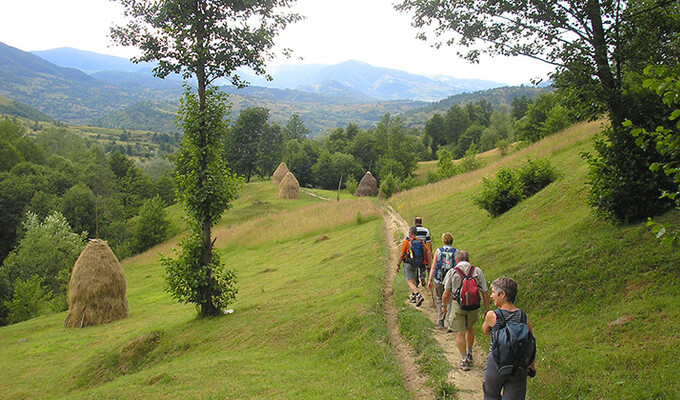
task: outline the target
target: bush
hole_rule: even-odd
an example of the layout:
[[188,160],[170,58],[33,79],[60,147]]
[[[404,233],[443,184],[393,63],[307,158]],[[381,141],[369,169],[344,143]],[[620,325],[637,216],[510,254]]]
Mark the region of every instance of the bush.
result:
[[21,322],[38,316],[47,306],[51,292],[46,294],[42,289],[42,280],[36,275],[34,275],[26,281],[20,280],[15,283],[14,288],[15,293],[11,301],[6,301],[5,304],[8,310],[8,319],[10,324]]
[[529,158],[526,163],[520,167],[517,173],[520,183],[521,183],[524,197],[529,197],[538,192],[558,178],[558,174],[547,159],[538,159],[534,161]]
[[389,174],[383,178],[380,184],[379,190],[379,194],[381,198],[388,198],[398,191],[396,178],[391,174]]
[[355,176],[349,175],[345,181],[345,187],[349,193],[353,195],[356,191],[358,187],[358,181],[353,177]]
[[516,173],[510,169],[504,168],[500,168],[497,172],[495,180],[489,180],[483,177],[483,189],[481,194],[473,199],[474,204],[485,210],[495,217],[500,215],[507,211],[516,205],[523,197],[522,185]]
[[477,147],[473,144],[465,153],[460,162],[458,166],[458,173],[462,174],[476,170],[481,168],[485,164],[481,161],[476,158],[477,151]]

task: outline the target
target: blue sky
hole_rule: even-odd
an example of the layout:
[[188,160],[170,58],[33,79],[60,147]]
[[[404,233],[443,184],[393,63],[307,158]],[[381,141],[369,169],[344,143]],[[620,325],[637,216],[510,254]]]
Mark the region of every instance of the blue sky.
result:
[[[551,67],[537,61],[522,57],[483,59],[479,65],[473,65],[457,57],[453,48],[434,49],[428,43],[415,39],[416,31],[410,24],[410,16],[393,10],[394,0],[298,0],[294,9],[308,18],[288,27],[276,41],[278,47],[294,49],[294,58],[273,60],[271,65],[304,63],[333,64],[348,60],[359,60],[378,67],[392,68],[423,75],[445,75],[460,78],[477,78],[512,84],[528,83],[531,78],[545,78]],[[40,50],[61,47],[69,47],[106,54],[128,57],[135,55],[135,50],[112,45],[108,35],[110,26],[123,21],[122,8],[118,3],[108,0],[22,0],[18,1],[4,1],[0,8],[0,41],[25,51]]]

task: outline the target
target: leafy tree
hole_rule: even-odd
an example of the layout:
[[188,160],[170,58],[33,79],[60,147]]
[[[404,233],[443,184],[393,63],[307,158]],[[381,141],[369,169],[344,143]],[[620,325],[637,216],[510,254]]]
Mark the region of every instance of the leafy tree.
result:
[[70,225],[77,232],[84,232],[94,238],[96,231],[96,201],[94,193],[83,183],[78,183],[68,190],[63,197],[61,211],[63,216],[68,220]]
[[440,114],[436,113],[427,121],[424,130],[424,140],[426,145],[430,147],[433,159],[437,155],[437,151],[441,145],[442,146],[446,144],[446,130],[447,128],[445,119]]
[[134,238],[137,252],[142,252],[159,243],[163,242],[166,238],[168,229],[170,224],[165,211],[165,202],[158,196],[146,200],[140,210],[139,217],[136,223]]
[[440,148],[437,153],[438,157],[438,166],[437,171],[439,179],[452,177],[452,176],[456,175],[457,171],[455,164],[453,162],[453,155],[450,150],[444,148]]
[[51,296],[51,292],[45,294],[41,286],[42,281],[40,277],[36,275],[32,275],[28,280],[18,280],[14,284],[14,295],[11,300],[3,302],[7,310],[7,323],[11,324],[27,320],[38,316],[45,308]]
[[350,153],[360,162],[364,171],[369,171],[376,166],[377,159],[379,151],[378,148],[378,144],[375,135],[368,131],[359,131],[356,135],[349,146]]
[[471,146],[475,143],[479,143],[481,139],[482,134],[486,128],[482,125],[477,123],[474,123],[468,127],[459,139],[458,145],[456,148],[455,157],[462,157]]
[[284,138],[282,132],[282,128],[277,123],[269,126],[263,132],[263,133],[258,144],[258,157],[256,165],[256,168],[260,177],[267,178],[271,176],[283,158],[284,144]]
[[269,130],[268,120],[269,116],[269,110],[262,108],[247,108],[241,111],[238,118],[230,132],[229,145],[227,149],[227,159],[232,169],[237,173],[244,176],[249,183],[252,175],[256,172],[256,168],[259,155],[258,146],[265,132]]
[[293,139],[302,139],[306,138],[309,134],[309,129],[305,127],[304,123],[299,114],[294,113],[290,117],[288,121],[282,130],[282,133],[285,141]]
[[208,86],[218,78],[227,77],[237,86],[244,85],[235,72],[238,67],[246,66],[260,74],[265,74],[264,66],[274,44],[273,40],[282,29],[301,18],[297,15],[278,12],[292,4],[294,0],[256,0],[245,2],[226,0],[196,0],[189,2],[182,0],[119,0],[132,20],[125,26],[112,28],[112,36],[119,44],[138,46],[143,54],[134,61],[158,61],[153,74],[162,78],[172,73],[182,73],[185,78],[195,77],[198,93],[193,97],[188,88],[180,112],[180,124],[184,131],[179,182],[180,197],[194,223],[192,235],[184,243],[186,252],[175,262],[165,261],[171,271],[169,285],[174,296],[181,301],[192,302],[201,306],[201,315],[215,315],[230,299],[225,293],[235,294],[229,274],[219,274],[222,268],[218,257],[213,257],[213,242],[211,229],[236,195],[240,181],[228,171],[221,156],[225,133],[222,123],[226,110],[224,99]]
[[458,144],[460,136],[467,130],[471,123],[469,115],[465,110],[458,105],[453,105],[447,112],[445,119],[448,127],[447,132],[446,143],[454,146]]
[[332,155],[326,151],[321,154],[316,163],[312,168],[317,186],[327,189],[337,189],[341,175],[345,180],[350,176],[356,178],[362,174],[362,168],[352,155],[337,152]]
[[6,302],[11,301],[17,291],[15,284],[30,281],[33,276],[41,277],[40,283],[43,294],[50,294],[49,298],[54,301],[53,307],[60,311],[66,308],[66,291],[72,267],[84,246],[84,236],[74,233],[65,218],[59,212],[54,212],[41,222],[34,213],[28,213],[24,225],[25,234],[16,248],[5,260],[0,270],[0,280],[9,284],[2,300]]
[[[591,197],[603,200],[590,204],[598,208],[604,207],[601,213],[623,221],[637,218],[642,213],[658,212],[654,193],[665,185],[663,178],[649,174],[648,167],[654,160],[654,156],[638,150],[630,137],[630,131],[621,126],[624,120],[642,109],[649,109],[648,101],[629,89],[629,85],[639,77],[641,70],[639,66],[650,61],[676,64],[680,56],[680,45],[677,40],[680,23],[677,2],[665,0],[632,0],[628,1],[600,0],[544,2],[540,0],[518,1],[510,0],[500,1],[469,0],[453,2],[442,2],[438,0],[404,0],[396,8],[402,11],[414,11],[413,25],[420,28],[428,27],[439,39],[439,44],[468,46],[468,51],[462,56],[476,63],[482,53],[507,56],[523,55],[546,62],[557,67],[553,77],[556,86],[570,105],[577,109],[579,118],[597,117],[605,112],[612,126],[601,145],[595,146],[600,156],[587,158],[591,165],[591,186],[598,194],[591,191]],[[627,201],[625,206],[612,196],[621,196],[639,182],[645,182],[645,187],[636,196],[635,203]],[[420,38],[427,39],[427,33],[422,32]]]
[[301,187],[310,186],[314,185],[314,178],[312,168],[317,161],[322,150],[318,142],[308,139],[301,140],[291,140],[286,142],[284,156],[284,160],[288,166],[289,170],[294,174]]
[[511,103],[511,115],[515,120],[519,120],[525,115],[528,110],[529,105],[532,103],[532,100],[528,98],[525,94],[520,97],[514,97]]

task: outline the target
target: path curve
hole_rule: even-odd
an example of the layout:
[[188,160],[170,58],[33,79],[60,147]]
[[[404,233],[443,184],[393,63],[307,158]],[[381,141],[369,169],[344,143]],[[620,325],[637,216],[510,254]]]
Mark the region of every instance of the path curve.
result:
[[[389,204],[383,204],[383,218],[385,222],[386,239],[390,249],[390,257],[384,291],[385,314],[389,333],[396,357],[402,365],[402,373],[407,390],[415,395],[417,399],[433,399],[434,395],[429,387],[423,387],[427,377],[423,377],[420,371],[420,367],[416,364],[414,352],[399,333],[396,317],[397,309],[392,299],[393,295],[393,288],[392,284],[395,277],[396,265],[399,255],[399,246],[407,233],[409,225]],[[473,349],[474,365],[470,371],[463,371],[459,368],[460,358],[456,345],[454,333],[448,333],[444,330],[434,329],[437,319],[437,314],[431,292],[426,289],[421,293],[426,299],[418,309],[426,315],[432,323],[435,338],[444,352],[447,360],[453,367],[447,379],[457,388],[456,400],[477,400],[483,397],[482,386],[484,361],[487,354],[476,343]],[[407,353],[400,349],[399,340],[408,348]],[[413,306],[408,300],[404,298],[404,304]],[[403,279],[403,275],[399,274],[399,278]],[[416,377],[410,375],[415,373]]]

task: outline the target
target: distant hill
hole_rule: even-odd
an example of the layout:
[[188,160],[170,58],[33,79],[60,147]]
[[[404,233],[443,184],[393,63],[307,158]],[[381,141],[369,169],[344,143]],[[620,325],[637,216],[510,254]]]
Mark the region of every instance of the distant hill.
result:
[[26,104],[12,100],[4,96],[0,95],[0,115],[20,117],[41,122],[54,122],[54,120],[45,114]]
[[484,100],[489,101],[495,108],[499,108],[503,106],[509,106],[514,98],[525,96],[530,99],[537,97],[541,93],[552,90],[552,87],[541,87],[523,86],[509,86],[468,93],[461,93],[436,102],[431,103],[426,105],[421,108],[407,111],[402,115],[409,125],[413,127],[422,128],[429,119],[436,113],[443,115],[454,105],[464,105],[468,103]]
[[[393,69],[375,67],[360,61],[351,60],[335,65],[310,64],[306,65],[281,65],[268,68],[273,80],[268,82],[265,78],[241,70],[240,75],[254,86],[281,89],[294,89],[326,95],[367,100],[402,100],[433,101],[464,92],[472,92],[502,86],[504,85],[497,82],[474,79],[461,79],[447,76],[427,77]],[[119,71],[150,75],[155,64],[151,63],[134,64],[125,58],[105,55],[69,48],[57,48],[33,53],[59,66],[79,69],[90,74],[105,71]],[[218,80],[219,85],[231,85],[226,79]]]
[[274,81],[268,82],[264,78],[245,73],[241,73],[245,79],[257,85],[285,89],[296,89],[324,94],[335,94],[342,89],[347,92],[358,93],[371,98],[385,100],[405,100],[431,101],[468,91],[477,91],[504,85],[497,82],[472,79],[461,79],[443,76],[432,78],[393,69],[375,67],[363,62],[351,60],[335,65],[284,65],[273,67],[271,73]]

